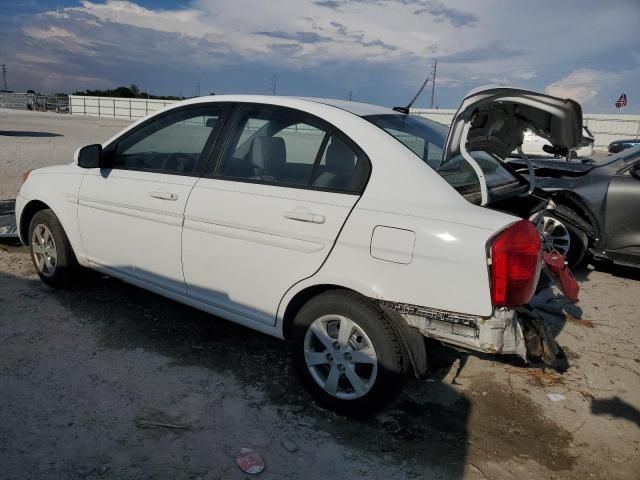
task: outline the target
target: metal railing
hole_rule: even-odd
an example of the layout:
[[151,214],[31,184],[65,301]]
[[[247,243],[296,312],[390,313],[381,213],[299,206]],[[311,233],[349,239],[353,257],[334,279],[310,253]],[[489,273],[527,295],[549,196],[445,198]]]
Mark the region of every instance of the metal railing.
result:
[[72,115],[79,115],[92,116],[122,119],[137,119],[142,118],[175,102],[171,100],[141,99],[137,98],[104,97],[69,95],[69,110]]

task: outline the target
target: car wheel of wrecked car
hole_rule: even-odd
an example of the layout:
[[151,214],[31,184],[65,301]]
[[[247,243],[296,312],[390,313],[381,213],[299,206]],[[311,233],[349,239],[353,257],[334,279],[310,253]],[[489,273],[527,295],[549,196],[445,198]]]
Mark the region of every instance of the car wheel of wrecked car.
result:
[[292,333],[294,366],[304,384],[314,395],[320,403],[340,414],[355,417],[365,416],[385,406],[396,398],[404,382],[402,347],[397,334],[384,312],[367,299],[352,292],[335,290],[326,292],[313,298],[304,305],[295,318]]
[[37,212],[31,220],[29,230],[30,252],[33,264],[41,280],[48,285],[57,288],[65,287],[69,285],[74,271],[77,266],[77,262],[69,241],[56,215],[49,208]]
[[[563,219],[556,218],[555,216],[544,216],[542,231],[543,248],[550,250],[554,249],[564,256],[570,268],[578,267],[585,259],[588,246],[588,240],[586,234],[579,229]],[[561,206],[562,212],[566,211],[576,217],[574,212],[563,206]]]

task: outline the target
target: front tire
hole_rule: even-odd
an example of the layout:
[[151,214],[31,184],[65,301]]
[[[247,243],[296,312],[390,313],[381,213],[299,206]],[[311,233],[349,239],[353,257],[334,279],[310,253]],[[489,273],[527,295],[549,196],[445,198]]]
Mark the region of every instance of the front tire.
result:
[[64,288],[69,286],[78,264],[66,234],[56,215],[49,208],[37,212],[31,220],[29,228],[29,241],[31,258],[34,266],[41,280],[46,284],[55,288]]
[[322,405],[340,414],[355,417],[364,417],[386,406],[397,397],[405,380],[401,344],[390,320],[383,311],[367,299],[353,292],[338,290],[332,290],[314,297],[301,308],[294,321],[292,336],[294,366],[302,382]]

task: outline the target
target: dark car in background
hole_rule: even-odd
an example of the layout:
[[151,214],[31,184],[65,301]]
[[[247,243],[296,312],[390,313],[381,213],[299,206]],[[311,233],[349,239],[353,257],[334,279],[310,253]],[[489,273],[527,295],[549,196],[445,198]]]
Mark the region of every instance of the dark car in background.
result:
[[614,141],[609,144],[608,149],[609,154],[615,154],[620,152],[626,149],[631,148],[635,146],[640,145],[640,139],[627,139],[625,140],[618,140]]
[[[613,261],[619,263],[640,266],[640,146],[636,146],[599,161],[586,163],[547,159],[531,161],[536,175],[536,186],[549,194],[557,207],[546,212],[545,225],[550,241],[557,243],[558,250],[567,253],[566,257],[571,266],[577,265],[590,253],[596,259]],[[525,161],[513,159],[509,165],[525,176],[528,169]]]

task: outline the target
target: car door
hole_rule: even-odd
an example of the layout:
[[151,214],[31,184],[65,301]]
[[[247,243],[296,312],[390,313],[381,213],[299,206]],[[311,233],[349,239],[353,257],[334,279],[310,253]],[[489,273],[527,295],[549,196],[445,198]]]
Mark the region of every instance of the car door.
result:
[[640,171],[640,160],[624,168],[611,178],[608,189],[606,204],[606,251],[614,251],[621,254],[632,255],[640,257],[640,213],[640,178],[632,174],[633,170]]
[[204,168],[220,125],[224,108],[220,105],[195,105],[171,110],[152,118],[104,148],[105,163],[102,168],[90,170],[83,179],[79,194],[78,220],[82,240],[89,263],[107,268],[119,275],[139,280],[147,284],[182,295],[186,294],[181,261],[181,235],[184,210],[190,192]]
[[297,282],[314,274],[326,259],[344,223],[359,197],[369,176],[370,164],[365,155],[349,139],[319,119],[297,110],[265,105],[240,104],[228,129],[226,147],[214,155],[218,160],[196,184],[189,199],[185,213],[182,259],[188,296],[214,307],[224,316],[243,323],[256,321],[268,325],[274,324],[278,304],[287,290]]

